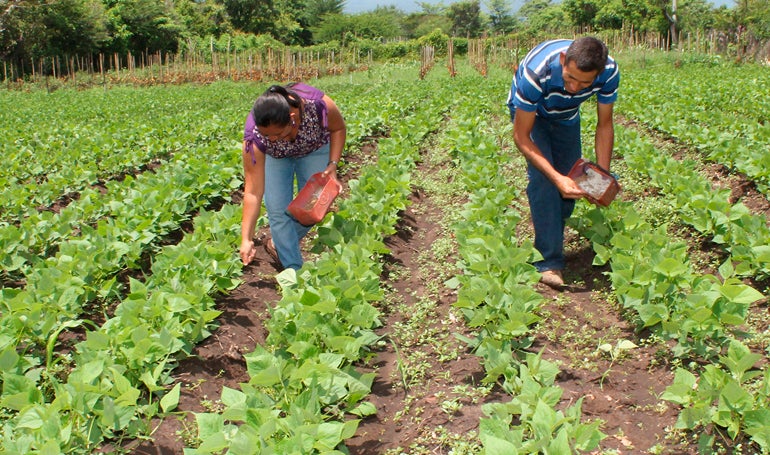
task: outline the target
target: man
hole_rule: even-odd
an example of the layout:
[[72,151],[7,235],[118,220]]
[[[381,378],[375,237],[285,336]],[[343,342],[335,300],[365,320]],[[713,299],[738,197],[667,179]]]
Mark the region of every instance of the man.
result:
[[598,121],[595,136],[595,150],[597,165],[609,170],[614,141],[613,104],[616,100],[620,77],[618,66],[608,53],[605,43],[593,37],[582,37],[575,40],[553,40],[540,43],[526,55],[516,71],[507,103],[512,117],[515,144],[527,160],[529,181],[527,192],[535,234],[535,246],[544,258],[534,264],[541,273],[541,282],[557,289],[564,285],[562,271],[565,265],[563,250],[565,220],[572,214],[576,200],[587,195],[566,175],[581,155],[579,105],[596,93]]

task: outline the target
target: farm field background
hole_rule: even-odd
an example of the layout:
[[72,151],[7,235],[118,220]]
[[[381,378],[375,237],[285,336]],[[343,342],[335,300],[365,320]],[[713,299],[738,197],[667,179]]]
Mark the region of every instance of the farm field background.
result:
[[[0,243],[3,253],[0,353],[3,450],[8,453],[86,453],[124,451],[132,453],[440,453],[761,453],[770,451],[767,280],[770,273],[770,232],[767,225],[770,134],[767,67],[726,63],[710,56],[632,52],[618,54],[623,80],[616,112],[616,159],[612,162],[624,192],[605,210],[580,201],[569,230],[567,288],[562,294],[542,287],[533,268],[524,161],[513,145],[505,102],[512,70],[490,67],[485,77],[462,61],[454,78],[439,62],[420,81],[418,64],[377,65],[367,71],[308,81],[331,94],[348,122],[348,146],[340,172],[345,188],[337,207],[305,244],[309,261],[292,284],[279,285],[266,253],[255,266],[243,268],[238,259],[241,178],[240,141],[244,117],[266,82],[0,93],[0,134],[5,164],[0,171]],[[583,107],[585,155],[591,157],[593,106]]]

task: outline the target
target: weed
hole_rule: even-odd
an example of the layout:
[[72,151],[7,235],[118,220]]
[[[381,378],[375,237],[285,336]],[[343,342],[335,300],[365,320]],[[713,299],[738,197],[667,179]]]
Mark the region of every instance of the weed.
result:
[[610,373],[615,362],[624,358],[630,350],[635,348],[638,346],[629,340],[621,339],[614,346],[608,343],[600,344],[597,349],[602,352],[607,353],[610,357],[610,364],[601,377],[600,383],[600,387],[603,387],[603,382]]
[[196,382],[186,384],[186,387],[191,391],[198,389],[206,380],[205,378],[202,378],[195,381]]
[[214,401],[210,400],[205,394],[200,402],[202,407],[208,412],[213,413],[221,413],[225,408],[222,403],[218,400]]
[[488,396],[492,389],[492,385],[479,386],[475,387],[467,384],[461,384],[453,387],[452,392],[455,394],[468,399],[471,403],[475,404],[485,397]]
[[184,416],[179,416],[178,420],[182,429],[177,430],[175,434],[185,443],[185,446],[190,447],[195,446],[199,444],[198,437],[197,428],[197,424],[193,422],[193,423],[187,421]]

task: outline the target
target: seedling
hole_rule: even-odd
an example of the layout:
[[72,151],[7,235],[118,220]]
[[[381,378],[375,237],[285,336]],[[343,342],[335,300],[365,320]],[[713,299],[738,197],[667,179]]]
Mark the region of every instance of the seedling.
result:
[[609,354],[610,358],[610,364],[605,372],[601,375],[600,387],[602,386],[605,379],[609,374],[614,363],[618,360],[622,358],[631,350],[639,346],[634,343],[625,339],[620,339],[614,346],[609,343],[605,343],[598,346],[598,350]]

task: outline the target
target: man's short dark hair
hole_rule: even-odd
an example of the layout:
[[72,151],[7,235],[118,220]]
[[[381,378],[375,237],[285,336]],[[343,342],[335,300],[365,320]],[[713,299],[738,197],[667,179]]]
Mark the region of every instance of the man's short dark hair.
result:
[[569,46],[566,52],[566,62],[574,62],[579,70],[585,72],[590,72],[594,71],[600,73],[604,70],[608,57],[608,51],[606,45],[600,40],[594,37],[587,36],[578,38]]

